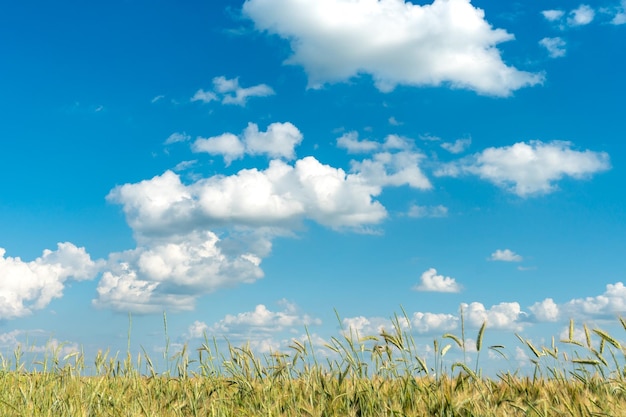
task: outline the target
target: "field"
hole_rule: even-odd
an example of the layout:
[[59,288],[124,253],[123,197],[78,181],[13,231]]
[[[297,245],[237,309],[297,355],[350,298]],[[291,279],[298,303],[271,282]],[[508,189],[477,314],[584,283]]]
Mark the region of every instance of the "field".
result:
[[[206,338],[200,347],[191,351],[186,347],[172,354],[166,349],[163,356],[168,362],[168,371],[158,373],[145,350],[133,358],[129,350],[123,358],[100,351],[92,364],[87,365],[83,353],[75,352],[60,358],[60,347],[27,366],[20,347],[11,358],[2,357],[0,372],[0,415],[5,416],[527,416],[626,416],[626,383],[625,354],[620,342],[604,331],[584,326],[585,341],[574,340],[574,323],[570,322],[570,338],[558,343],[572,346],[573,357],[559,351],[557,345],[538,346],[518,336],[535,366],[531,376],[508,371],[499,372],[496,377],[484,377],[480,368],[480,354],[486,350],[502,354],[502,346],[482,346],[485,324],[477,334],[473,362],[457,361],[444,368],[444,358],[451,348],[459,349],[465,356],[465,331],[459,336],[447,333],[433,343],[435,355],[429,363],[417,354],[415,342],[395,318],[393,331],[363,337],[353,334],[332,338],[326,347],[330,355],[319,359],[310,340],[294,341],[286,352],[257,355],[247,346],[229,346],[223,354],[219,352],[217,341]],[[620,318],[620,323],[626,328],[626,321]]]

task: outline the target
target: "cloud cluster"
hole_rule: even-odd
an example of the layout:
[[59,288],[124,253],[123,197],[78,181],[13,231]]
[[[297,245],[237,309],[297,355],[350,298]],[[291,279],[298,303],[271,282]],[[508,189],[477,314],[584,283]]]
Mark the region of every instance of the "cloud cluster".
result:
[[295,147],[301,143],[303,135],[293,123],[271,123],[265,132],[260,132],[256,123],[249,123],[246,129],[238,136],[228,133],[213,137],[196,139],[192,145],[192,151],[198,153],[208,153],[212,155],[221,155],[228,166],[234,160],[239,159],[246,155],[265,155],[271,158],[284,158],[290,160],[295,158]]
[[605,291],[601,294],[597,296],[573,299],[564,303],[560,304],[555,303],[553,299],[549,298],[534,304],[529,308],[537,321],[556,321],[559,319],[565,319],[574,318],[582,320],[599,319],[605,319],[614,320],[616,316],[626,310],[626,287],[621,281],[614,284],[608,284]]
[[460,292],[461,288],[454,278],[437,275],[436,269],[430,268],[421,275],[420,284],[413,287],[414,290],[419,291],[437,292],[454,293]]
[[276,34],[290,42],[293,54],[285,63],[303,66],[309,77],[309,87],[318,88],[327,83],[344,81],[361,74],[371,74],[378,89],[385,92],[393,90],[396,85],[429,86],[448,85],[454,88],[469,89],[485,95],[507,96],[517,89],[543,82],[543,75],[521,71],[504,63],[497,45],[515,37],[501,29],[494,29],[485,19],[483,10],[473,7],[469,0],[434,0],[432,4],[419,5],[401,0],[303,0],[296,2],[288,0],[246,0],[242,10],[254,23],[258,30]]
[[79,281],[93,279],[98,273],[103,264],[99,261],[93,261],[84,249],[67,242],[59,243],[55,251],[45,249],[41,257],[29,262],[22,261],[19,257],[5,257],[6,249],[0,248],[0,312],[0,319],[10,319],[29,315],[35,310],[43,309],[54,299],[62,296],[66,281],[71,280]]
[[247,103],[248,98],[253,97],[267,97],[275,94],[274,90],[266,84],[260,84],[255,86],[244,88],[240,86],[238,77],[233,79],[228,79],[223,76],[213,78],[214,91],[206,91],[202,89],[198,90],[191,99],[192,102],[199,101],[206,103],[213,101],[220,101],[224,104],[231,104],[243,106]]
[[[458,327],[459,319],[457,316],[450,314],[423,312],[414,312],[408,319],[404,317],[399,317],[397,323],[401,328],[402,332],[412,330],[420,334],[434,334],[451,331]],[[342,320],[343,330],[346,335],[361,336],[375,336],[380,334],[383,330],[387,332],[393,332],[395,324],[392,320],[379,317],[372,317],[356,316],[358,317],[345,318]]]
[[578,179],[587,177],[610,168],[609,157],[606,152],[581,151],[573,150],[571,142],[557,141],[546,143],[540,141],[518,142],[511,146],[486,148],[484,151],[451,163],[445,164],[434,173],[438,176],[448,176],[475,175],[522,197],[549,193],[556,189],[554,182],[559,180],[566,176]]
[[229,341],[234,343],[243,342],[250,343],[251,347],[258,352],[265,353],[278,350],[290,342],[286,340],[280,340],[280,336],[284,332],[295,334],[301,331],[304,326],[318,326],[322,324],[321,320],[306,314],[300,314],[294,304],[282,300],[278,303],[283,306],[283,311],[272,311],[262,304],[257,305],[254,310],[233,315],[228,314],[222,319],[210,325],[197,320],[188,327],[186,338],[203,338],[206,333],[215,336],[227,336]]

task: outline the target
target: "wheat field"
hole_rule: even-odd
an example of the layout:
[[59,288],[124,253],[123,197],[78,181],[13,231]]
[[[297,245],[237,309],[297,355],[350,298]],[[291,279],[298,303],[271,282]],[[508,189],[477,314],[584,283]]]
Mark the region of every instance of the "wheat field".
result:
[[[287,351],[260,355],[254,353],[249,346],[230,346],[220,353],[217,341],[206,337],[201,346],[191,350],[186,346],[179,352],[163,352],[169,369],[158,373],[145,349],[134,357],[129,351],[120,357],[101,350],[91,364],[87,364],[83,353],[75,352],[61,357],[59,347],[30,364],[24,362],[20,346],[11,357],[2,357],[0,369],[0,415],[7,416],[454,416],[626,416],[626,385],[625,350],[619,341],[603,330],[584,327],[585,341],[574,340],[574,324],[571,320],[569,338],[559,342],[573,346],[573,356],[560,352],[553,339],[552,346],[538,346],[518,335],[520,343],[528,352],[535,370],[529,375],[503,370],[494,377],[483,376],[479,361],[480,353],[486,349],[503,355],[501,345],[482,346],[483,336],[488,327],[485,322],[476,336],[476,362],[456,361],[446,370],[443,366],[443,359],[453,345],[465,353],[466,335],[445,334],[433,342],[435,355],[428,362],[417,353],[415,342],[410,333],[402,329],[396,316],[393,331],[363,336],[344,332],[340,337],[333,337],[325,347],[331,353],[322,359],[317,357],[310,337],[304,341],[293,340]],[[619,318],[620,323],[626,330],[626,320]]]

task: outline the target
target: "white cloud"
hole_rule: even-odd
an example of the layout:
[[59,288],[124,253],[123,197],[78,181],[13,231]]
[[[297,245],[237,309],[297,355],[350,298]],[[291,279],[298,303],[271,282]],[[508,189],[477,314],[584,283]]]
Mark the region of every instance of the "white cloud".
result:
[[[405,331],[413,330],[420,334],[435,334],[450,331],[456,329],[460,318],[450,314],[414,312],[407,322],[406,317],[398,317],[398,323],[400,326],[400,330]],[[344,330],[344,334],[357,336],[378,336],[382,331],[391,332],[394,330],[394,323],[392,320],[380,317],[372,317],[356,316],[358,317],[344,318],[342,322]]]
[[434,173],[438,176],[457,176],[465,174],[475,175],[522,197],[553,192],[556,188],[555,182],[567,176],[577,179],[581,179],[610,168],[609,157],[606,152],[581,151],[573,150],[571,142],[557,141],[546,143],[539,141],[532,141],[528,143],[520,142],[510,146],[489,148],[484,151],[451,163],[445,164]]
[[553,322],[557,320],[559,316],[559,308],[552,298],[546,298],[545,300],[536,303],[531,306],[530,310],[538,321],[543,322]]
[[553,58],[562,57],[566,55],[566,42],[562,38],[558,37],[551,38],[545,37],[540,40],[539,44],[546,48],[548,52],[550,57]]
[[413,287],[414,290],[421,291],[438,292],[455,293],[460,292],[461,288],[454,278],[449,277],[445,277],[442,275],[437,275],[437,269],[431,268],[421,274],[420,284]]
[[190,136],[183,132],[183,133],[176,132],[172,134],[165,140],[164,144],[167,145],[175,143],[184,142],[190,140],[191,138]]
[[432,4],[422,6],[399,0],[303,0],[296,2],[289,0],[247,0],[243,6],[243,13],[253,20],[257,29],[276,34],[290,41],[293,54],[285,63],[303,66],[309,77],[309,87],[318,88],[327,83],[345,81],[360,74],[371,74],[379,91],[391,91],[396,85],[433,86],[445,84],[455,88],[469,89],[485,95],[508,96],[516,89],[541,83],[544,75],[521,71],[504,63],[497,48],[499,43],[511,40],[515,37],[502,29],[495,29],[485,20],[483,10],[473,7],[469,0],[434,0]]
[[228,133],[209,138],[198,138],[192,145],[192,152],[205,152],[214,155],[222,155],[227,166],[234,160],[242,158],[244,154],[253,155],[266,155],[272,158],[294,159],[296,155],[294,148],[301,143],[303,136],[294,124],[287,123],[271,123],[265,132],[260,132],[256,124],[250,123],[240,136]]
[[243,106],[246,104],[248,98],[253,97],[267,97],[275,94],[274,90],[266,84],[260,84],[252,87],[242,88],[239,84],[239,78],[228,79],[223,76],[213,78],[214,89],[219,93],[223,94],[222,103],[225,104],[233,104]]
[[452,143],[442,143],[441,146],[444,149],[454,154],[458,154],[464,152],[471,144],[471,138],[464,138],[458,139]]
[[257,125],[250,122],[244,132],[244,141],[246,145],[246,151],[253,155],[267,155],[274,158],[283,158],[291,160],[295,158],[295,153],[294,148],[301,143],[303,136],[296,126],[288,122],[284,123],[273,123],[269,125],[266,132],[260,132]]
[[398,121],[395,117],[392,116],[388,118],[388,123],[393,126],[399,126],[403,124],[402,122]]
[[253,248],[245,248],[237,250],[228,250],[224,241],[219,239],[215,233],[207,231],[173,235],[162,238],[141,239],[143,244],[136,249],[111,255],[107,267],[100,280],[97,288],[98,298],[92,301],[95,307],[108,308],[119,311],[131,311],[139,313],[152,313],[161,311],[165,308],[171,311],[192,310],[198,297],[226,287],[230,287],[243,283],[251,283],[263,277],[263,272],[260,267],[261,257],[268,255],[266,250],[254,252]]
[[173,170],[179,172],[177,171],[182,171],[186,170],[190,168],[198,162],[197,160],[185,160],[187,161],[182,161],[177,164],[176,165]]
[[442,205],[432,206],[426,206],[412,205],[408,212],[408,217],[422,218],[427,217],[436,218],[447,217],[448,213],[448,208]]
[[185,186],[176,173],[168,171],[159,176],[133,184],[118,186],[109,193],[108,200],[122,205],[129,224],[137,234],[185,233],[200,227],[209,227],[227,224],[233,225],[288,227],[305,219],[309,219],[331,228],[354,227],[379,223],[387,216],[385,208],[372,198],[381,193],[381,187],[365,182],[361,175],[347,174],[342,170],[321,164],[313,156],[298,160],[293,166],[274,159],[266,170],[247,169],[230,176],[215,176],[201,179]]
[[192,339],[195,338],[202,338],[206,335],[209,330],[209,326],[205,323],[197,320],[188,327],[187,336],[187,337]]
[[519,255],[508,249],[501,250],[499,249],[492,253],[489,259],[493,261],[516,262],[520,262],[524,259]]
[[204,103],[208,103],[212,101],[217,101],[218,99],[217,95],[215,93],[201,89],[199,89],[194,95],[191,99],[192,102],[199,101],[203,102]]
[[456,329],[460,318],[450,314],[436,313],[430,313],[414,312],[411,321],[412,328],[419,333],[436,333],[447,332]]
[[151,99],[151,103],[153,104],[165,98],[165,96],[163,95],[158,95],[156,96]]
[[338,138],[336,142],[338,147],[346,149],[348,153],[354,154],[359,153],[369,153],[378,150],[382,145],[378,142],[367,140],[358,140],[358,132],[348,132]]
[[560,19],[564,16],[565,12],[562,10],[545,10],[541,12],[545,19],[549,21],[556,21]]
[[619,25],[626,24],[626,0],[622,0],[621,3],[620,7],[617,8],[617,12],[616,13],[611,21],[611,23],[615,25]]
[[238,136],[230,133],[225,133],[218,136],[207,138],[197,138],[193,143],[191,147],[192,151],[198,153],[202,152],[211,154],[212,155],[222,155],[225,163],[228,166],[234,160],[242,158],[245,152],[245,146],[239,138]]
[[432,184],[419,167],[420,163],[425,157],[422,153],[406,151],[396,152],[397,153],[383,152],[374,154],[371,159],[367,159],[360,161],[351,161],[352,166],[351,171],[357,173],[360,178],[363,178],[366,183],[383,187],[386,186],[394,186],[409,185],[410,187],[427,190],[432,188]]
[[236,334],[248,334],[257,332],[270,333],[280,332],[292,328],[298,328],[304,326],[317,325],[321,325],[321,320],[305,314],[301,315],[289,308],[284,311],[275,312],[270,310],[264,304],[258,304],[253,311],[231,315],[226,315],[223,319],[211,326],[212,332]]
[[569,26],[581,26],[586,25],[592,22],[595,16],[594,10],[588,5],[581,4],[578,8],[571,11],[568,17],[567,22]]
[[573,317],[585,319],[592,318],[612,318],[626,311],[626,288],[622,282],[618,282],[614,284],[608,284],[604,293],[599,296],[574,299],[560,306],[563,316]]
[[45,249],[41,257],[29,262],[22,261],[19,257],[5,257],[6,250],[0,247],[0,319],[11,319],[28,315],[34,310],[44,309],[54,298],[61,298],[64,288],[65,282],[70,279],[77,281],[94,279],[102,266],[101,261],[93,262],[83,247],[77,247],[71,243],[66,242],[57,244],[57,250],[53,251]]
[[261,84],[244,88],[239,85],[239,78],[228,79],[223,76],[218,76],[213,79],[214,91],[206,91],[202,89],[198,90],[191,99],[192,102],[197,101],[201,101],[207,103],[214,101],[220,101],[220,96],[222,104],[231,104],[243,106],[247,103],[248,98],[253,97],[267,97],[275,94],[274,90],[269,86],[265,84]]
[[482,303],[476,302],[470,304],[463,303],[462,306],[467,323],[475,327],[480,327],[486,320],[488,328],[516,330],[521,330],[523,326],[519,321],[526,315],[521,310],[519,303],[515,302],[508,303],[504,302],[493,306],[487,310]]

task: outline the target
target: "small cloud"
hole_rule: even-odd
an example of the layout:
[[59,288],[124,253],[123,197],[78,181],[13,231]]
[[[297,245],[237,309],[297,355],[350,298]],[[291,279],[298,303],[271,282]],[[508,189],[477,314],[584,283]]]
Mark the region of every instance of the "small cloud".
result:
[[409,210],[407,214],[409,217],[420,218],[427,218],[425,217],[434,218],[438,218],[447,217],[448,213],[448,208],[442,205],[432,206],[426,206],[412,205]]
[[172,134],[165,140],[164,144],[167,145],[175,143],[183,142],[188,141],[192,138],[191,137],[185,133],[179,133],[177,132]]
[[393,126],[399,126],[403,124],[403,123],[400,122],[393,116],[388,119],[388,123]]
[[104,106],[100,105],[99,105],[94,109],[94,113],[95,112],[97,113],[102,111],[104,110]]
[[153,98],[152,98],[151,102],[152,104],[156,103],[161,100],[165,98],[165,96],[163,95],[158,95]]
[[556,21],[562,18],[565,14],[563,10],[545,10],[541,12],[541,13],[547,21]]
[[538,41],[540,45],[546,48],[551,58],[556,58],[565,56],[566,52],[565,45],[566,47],[566,42],[562,38],[558,37],[550,38],[551,37],[546,37]]
[[377,142],[368,140],[359,140],[357,132],[352,131],[344,134],[336,140],[337,147],[341,148],[346,149],[348,153],[352,154],[357,153],[369,153],[377,150],[380,148],[381,144]]
[[191,99],[192,102],[198,101],[202,101],[204,103],[208,103],[212,101],[217,101],[218,99],[217,95],[215,93],[208,91],[204,91],[203,89],[199,89],[194,95]]
[[501,250],[499,249],[492,253],[488,260],[494,261],[513,262],[520,262],[524,259],[519,255],[508,249]]
[[568,17],[567,22],[569,26],[583,26],[588,24],[592,22],[595,16],[595,12],[590,6],[582,4],[578,7],[570,12]]
[[414,290],[419,291],[435,292],[456,293],[460,292],[461,288],[456,282],[454,278],[437,275],[436,269],[430,268],[421,275],[420,284],[413,287]]
[[177,172],[186,170],[197,163],[197,160],[190,160],[186,161],[183,161],[179,163],[174,167],[174,171],[176,171]]
[[441,143],[441,147],[449,152],[454,154],[458,154],[464,152],[471,144],[471,138],[464,138],[462,139],[458,139],[452,143]]

